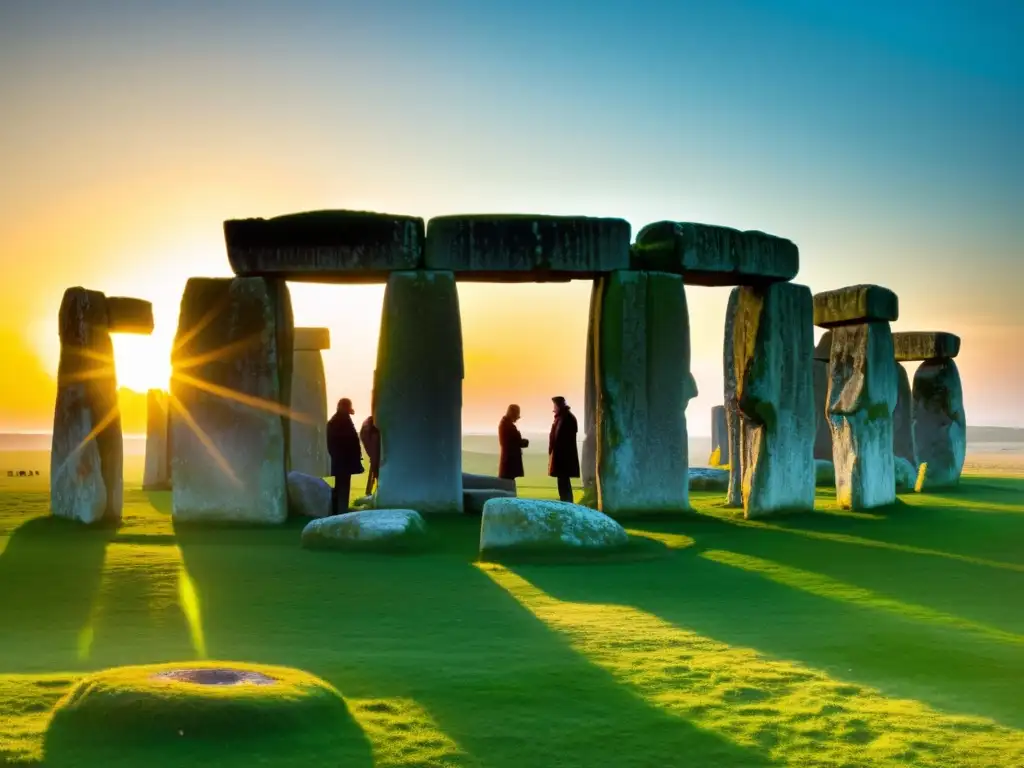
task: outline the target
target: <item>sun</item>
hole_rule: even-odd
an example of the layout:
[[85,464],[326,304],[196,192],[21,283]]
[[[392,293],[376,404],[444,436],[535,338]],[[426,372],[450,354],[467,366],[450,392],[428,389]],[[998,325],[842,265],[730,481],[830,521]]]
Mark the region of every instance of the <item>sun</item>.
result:
[[151,389],[168,390],[171,377],[171,349],[172,339],[164,338],[163,334],[154,333],[152,336],[112,335],[117,381],[118,387],[124,387],[143,394]]

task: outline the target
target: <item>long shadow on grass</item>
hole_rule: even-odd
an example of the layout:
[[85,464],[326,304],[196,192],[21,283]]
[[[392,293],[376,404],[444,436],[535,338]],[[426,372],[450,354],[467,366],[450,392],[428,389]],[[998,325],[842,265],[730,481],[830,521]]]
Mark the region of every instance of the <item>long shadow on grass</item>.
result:
[[76,522],[50,516],[42,516],[26,521],[14,531],[0,557],[0,615],[3,625],[0,635],[0,672],[51,671],[55,669],[73,669],[79,667],[77,652],[81,632],[86,627],[102,575],[105,549],[117,531],[112,527],[87,527]]
[[200,599],[210,657],[287,665],[305,669],[335,684],[348,698],[413,699],[466,754],[467,764],[519,768],[525,765],[598,766],[677,765],[681,754],[692,764],[755,768],[774,764],[765,754],[741,747],[654,708],[577,652],[471,564],[479,537],[477,520],[430,521],[437,549],[428,554],[403,557],[302,551],[297,530],[178,530],[179,543]]
[[[603,568],[518,566],[513,571],[555,598],[572,602],[621,604],[653,614],[681,628],[735,647],[751,648],[772,657],[792,660],[822,671],[838,680],[863,682],[891,696],[917,699],[941,710],[988,716],[1012,726],[1024,727],[1024,710],[1021,706],[1018,681],[1024,674],[1024,645],[1004,642],[958,628],[927,622],[873,605],[843,601],[842,596],[810,592],[773,580],[766,575],[710,559],[716,552],[757,553],[758,558],[792,564],[791,537],[756,529],[728,526],[711,519],[682,524],[646,524],[637,527],[687,535],[695,539],[695,545],[666,560]],[[902,578],[916,578],[918,559],[908,555]],[[851,546],[844,556],[854,560],[870,556]],[[808,540],[802,545],[812,550],[820,543]],[[842,549],[831,552],[832,558],[843,557]],[[898,568],[892,568],[890,577],[897,578]]]

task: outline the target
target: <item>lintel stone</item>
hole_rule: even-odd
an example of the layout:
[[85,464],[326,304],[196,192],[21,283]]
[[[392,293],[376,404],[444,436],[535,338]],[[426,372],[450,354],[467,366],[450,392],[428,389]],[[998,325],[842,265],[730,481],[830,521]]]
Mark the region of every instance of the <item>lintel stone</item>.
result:
[[425,226],[422,218],[369,212],[340,210],[321,210],[284,215],[268,219],[254,218],[225,221],[223,226],[230,264],[236,275],[242,277],[257,276],[274,277],[288,280],[333,283],[363,283],[384,282],[392,271],[417,269],[422,262]]
[[631,257],[631,268],[681,274],[686,284],[709,286],[754,285],[791,280],[796,277],[799,267],[799,250],[792,241],[757,231],[742,231],[727,227],[685,222],[662,221],[647,225],[638,233]]
[[321,351],[330,349],[330,330],[327,328],[305,327],[298,327],[294,329],[294,351],[298,352],[303,351]]
[[951,359],[957,357],[960,349],[961,340],[956,334],[942,332],[901,332],[892,334],[897,362],[920,362],[937,359]]
[[539,282],[595,277],[600,274],[629,268],[630,224],[623,219],[574,216],[555,216],[520,214],[475,214],[437,217],[428,220],[425,262],[426,269],[453,271],[459,281]]
[[814,325],[825,328],[831,328],[877,321],[897,321],[899,314],[898,296],[892,291],[879,285],[861,284],[816,294],[814,298]]
[[135,298],[119,297],[107,297],[106,302],[109,333],[151,335],[154,329],[154,316],[151,302]]

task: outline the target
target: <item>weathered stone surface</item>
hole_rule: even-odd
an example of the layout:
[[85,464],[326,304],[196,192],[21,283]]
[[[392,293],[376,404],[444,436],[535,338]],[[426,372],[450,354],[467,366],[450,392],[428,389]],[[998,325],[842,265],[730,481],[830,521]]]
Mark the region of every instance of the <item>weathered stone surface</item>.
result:
[[290,471],[287,476],[287,489],[288,511],[291,516],[296,516],[318,518],[325,517],[331,514],[331,498],[332,490],[329,484],[321,477],[294,471]]
[[600,327],[598,314],[600,310],[601,281],[595,279],[592,283],[589,307],[585,357],[583,438],[580,451],[581,465],[581,482],[586,500],[593,499],[596,505],[597,493],[597,405],[598,395],[597,390],[595,350],[599,342],[595,335]]
[[330,349],[330,330],[327,328],[304,327],[294,329],[294,352],[307,351],[320,351]]
[[603,278],[599,302],[596,358],[597,414],[597,481],[600,510],[614,517],[647,512],[688,510],[688,449],[685,411],[694,386],[690,372],[689,319],[683,282],[678,276],[661,273],[620,271]]
[[426,535],[426,523],[417,511],[406,509],[373,509],[345,513],[311,521],[302,531],[301,540],[303,548],[320,549],[386,551],[400,550],[422,546]]
[[689,491],[726,491],[729,485],[730,471],[725,469],[689,467]]
[[708,460],[711,467],[729,466],[728,423],[725,406],[713,406],[711,412],[711,453]]
[[454,271],[460,280],[541,281],[580,278],[629,267],[630,224],[623,219],[527,215],[483,214],[439,217],[428,220],[425,268]]
[[135,298],[117,297],[107,297],[106,301],[109,333],[148,335],[152,334],[154,327],[154,316],[151,302]]
[[661,221],[646,226],[638,233],[632,255],[631,268],[681,274],[686,284],[713,286],[738,285],[758,285],[771,282],[792,280],[797,275],[799,267],[799,250],[792,241],[756,231],[742,231],[731,228],[696,223]]
[[733,330],[733,356],[739,408],[743,416],[741,465],[744,515],[750,519],[786,511],[813,510],[815,489],[814,442],[816,422],[814,413],[812,295],[807,287],[790,283],[775,283],[762,288],[742,287],[738,289]]
[[496,498],[516,498],[516,493],[514,492],[492,488],[486,489],[470,489],[464,490],[463,499],[464,513],[472,515],[482,515],[485,503],[491,499]]
[[464,491],[473,490],[488,490],[493,489],[507,491],[516,494],[516,481],[509,479],[505,479],[492,476],[462,473],[462,487]]
[[325,371],[321,351],[297,351],[293,354],[289,448],[289,467],[293,470],[318,477],[329,475],[330,467],[326,441],[326,427],[328,412]]
[[842,508],[862,510],[891,504],[895,499],[893,417],[897,396],[897,376],[890,328],[886,321],[836,328],[833,339],[828,400],[829,421],[832,432],[837,498]]
[[423,513],[462,513],[463,498],[461,412],[462,403],[463,353],[458,296],[452,272],[393,272],[384,295],[375,388],[375,421],[381,433],[381,463],[376,506],[416,509]]
[[961,381],[955,361],[950,359],[924,361],[915,372],[913,387],[914,416],[914,433],[920,465],[925,467],[921,490],[929,491],[958,485],[966,454],[966,422]]
[[735,325],[741,291],[736,287],[730,294],[726,312],[723,352],[724,402],[725,403],[729,449],[728,460],[730,475],[726,501],[728,507],[739,508],[743,507],[742,484],[743,471],[741,464],[743,453],[742,449],[743,425],[744,418],[739,408],[739,404],[736,371],[734,363]]
[[913,466],[917,467],[917,455],[913,427],[913,400],[910,382],[906,368],[897,361],[895,368],[897,376],[897,396],[896,405],[893,414],[894,455],[905,459]]
[[59,312],[60,355],[52,440],[50,494],[51,510],[54,515],[90,523],[120,520],[123,506],[123,444],[112,343],[108,330],[106,300],[102,293],[75,287],[65,291]]
[[918,474],[916,467],[908,460],[900,456],[894,456],[894,470],[896,489],[896,493],[906,493],[914,491]]
[[490,556],[519,552],[550,552],[584,550],[614,550],[628,545],[628,535],[621,525],[603,513],[579,505],[561,502],[516,498],[489,500],[484,506],[480,537],[480,554]]
[[173,489],[173,516],[180,521],[223,521],[278,524],[287,518],[286,459],[288,455],[286,413],[290,387],[292,331],[290,301],[283,282],[256,278],[193,278],[187,283],[183,297],[173,359],[171,432]]
[[815,459],[816,487],[834,487],[835,483],[835,469],[832,460],[825,460]]
[[826,331],[816,345],[814,352],[814,358],[816,361],[829,362],[831,355],[832,331]]
[[957,335],[944,332],[899,332],[893,334],[893,338],[896,360],[900,362],[913,362],[956,357],[960,351],[961,341]]
[[418,269],[422,263],[425,234],[424,222],[420,218],[368,212],[337,210],[324,210],[285,215],[267,219],[256,218],[224,221],[224,231],[230,264],[236,275],[243,277],[266,276],[288,280],[348,283],[384,281],[392,271]]
[[864,284],[846,287],[814,295],[814,324],[827,329],[876,321],[892,322],[898,319],[899,313],[898,297],[894,292],[881,286]]
[[168,392],[152,388],[147,394],[147,432],[145,454],[145,465],[143,485],[144,490],[171,490],[171,464],[169,438],[170,415],[169,411]]
[[831,432],[826,411],[829,379],[829,362],[815,359],[813,363],[814,408],[816,417],[816,426],[814,446],[814,459],[827,461],[831,464],[833,456]]

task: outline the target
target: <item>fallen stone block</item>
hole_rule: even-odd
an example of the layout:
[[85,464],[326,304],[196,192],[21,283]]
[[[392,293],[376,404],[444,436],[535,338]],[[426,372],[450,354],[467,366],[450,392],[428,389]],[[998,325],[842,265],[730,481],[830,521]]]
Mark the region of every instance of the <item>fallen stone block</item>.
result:
[[56,516],[78,520],[85,523],[116,522],[121,519],[123,503],[123,443],[113,351],[107,320],[106,297],[102,293],[77,287],[67,289],[63,297],[58,316],[60,351],[51,450],[50,500],[52,513]]
[[489,490],[493,489],[516,493],[516,480],[500,478],[492,476],[464,473],[462,475],[462,487],[465,491],[472,490]]
[[256,218],[224,221],[224,232],[230,265],[238,277],[267,276],[286,280],[349,283],[384,281],[392,271],[418,269],[422,263],[425,234],[424,222],[420,218],[368,212],[340,210],[322,210],[284,215],[268,219]]
[[498,498],[516,498],[515,492],[493,488],[485,489],[468,489],[463,491],[463,501],[464,513],[470,515],[482,515],[485,503],[491,499]]
[[150,491],[165,491],[171,489],[171,458],[169,440],[170,419],[168,393],[157,389],[152,389],[147,392],[147,432],[145,452],[145,464],[143,489]]
[[689,491],[727,491],[729,483],[729,470],[723,469],[690,467],[688,472],[689,478]]
[[257,278],[190,278],[184,291],[172,363],[171,416],[173,515],[176,521],[283,523],[287,516],[286,459],[288,453],[286,421],[291,362],[291,306],[284,282]]
[[686,284],[710,286],[743,285],[759,285],[772,282],[793,280],[799,271],[799,250],[792,241],[757,231],[742,231],[727,227],[685,222],[660,221],[646,226],[637,235],[631,259],[631,269],[667,272],[682,275]]
[[897,377],[890,330],[887,321],[839,327],[834,333],[830,366],[831,375],[828,405],[836,478],[837,499],[843,509],[865,510],[890,504],[895,500],[893,417],[897,396]]
[[690,370],[689,318],[682,278],[672,274],[617,271],[603,278],[599,306],[596,356],[597,416],[597,484],[600,510],[613,517],[645,513],[689,510],[687,425],[685,411],[694,386]]
[[332,511],[331,504],[332,488],[322,477],[314,476],[295,471],[290,471],[287,476],[287,491],[289,516],[320,518],[330,515]]
[[814,325],[825,328],[832,328],[878,321],[892,322],[898,319],[899,313],[898,296],[889,289],[875,285],[856,285],[816,294],[814,298]]
[[917,455],[913,424],[913,397],[909,378],[906,368],[897,361],[895,368],[897,376],[897,400],[893,415],[894,455],[905,459],[913,466],[917,467]]
[[813,353],[812,296],[807,287],[791,283],[775,283],[762,288],[738,287],[733,334],[733,354],[739,409],[743,416],[741,461],[743,505],[745,517],[754,518],[784,512],[813,510],[815,487],[814,443],[816,424],[813,389]]
[[628,545],[628,535],[621,525],[603,513],[579,505],[545,500],[499,498],[487,501],[484,506],[480,536],[480,554],[484,559],[519,554],[556,554],[560,552],[589,551],[612,551]]
[[423,513],[462,513],[463,495],[461,410],[462,406],[463,353],[459,304],[454,275],[450,272],[419,271],[391,273],[384,296],[375,387],[375,421],[381,433],[381,462],[376,505],[387,508],[414,508]]
[[298,327],[294,329],[294,352],[304,351],[317,352],[330,349],[330,331],[328,328],[306,327]]
[[956,358],[960,350],[961,338],[951,333],[941,332],[899,332],[893,334],[893,338],[896,360],[900,362],[910,362],[925,361],[944,358]]
[[728,432],[728,424],[725,406],[713,406],[711,413],[711,451],[708,462],[711,467],[727,466],[729,461]]
[[429,269],[454,271],[460,280],[540,281],[589,277],[629,267],[630,225],[623,219],[558,216],[482,214],[474,215],[436,217],[428,221],[425,267]]
[[154,316],[151,302],[135,298],[117,297],[107,297],[106,301],[108,320],[108,328],[110,333],[149,335],[154,331]]
[[310,549],[329,549],[347,551],[369,551],[390,552],[421,548],[425,543],[427,529],[424,519],[417,511],[405,509],[373,509],[345,513],[313,520],[303,529],[301,536],[302,547]]
[[926,466],[920,490],[929,491],[956,486],[959,482],[966,455],[966,422],[961,381],[955,361],[949,358],[923,362],[915,373],[913,387],[913,403],[914,434],[920,466]]

